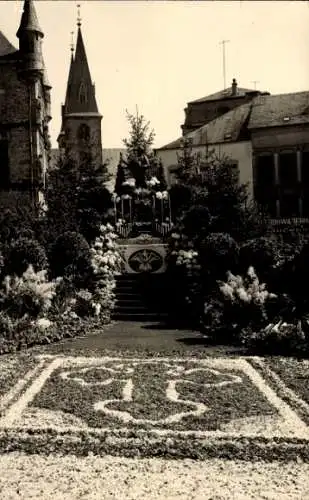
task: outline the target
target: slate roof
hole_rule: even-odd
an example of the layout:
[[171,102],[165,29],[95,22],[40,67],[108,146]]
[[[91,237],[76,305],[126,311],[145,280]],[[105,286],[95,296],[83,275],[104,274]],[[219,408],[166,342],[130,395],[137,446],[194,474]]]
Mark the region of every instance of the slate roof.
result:
[[[87,58],[84,44],[81,30],[78,26],[78,31],[76,49],[74,58],[72,55],[70,65],[65,102],[65,114],[76,113],[95,113],[99,114],[95,94],[94,86],[92,82]],[[82,82],[87,90],[88,99],[83,102],[80,101],[79,94],[81,84]]]
[[19,28],[17,32],[17,37],[19,37],[23,31],[33,31],[38,33],[44,36],[39,24],[36,12],[34,5],[33,0],[24,0],[24,6],[20,24]]
[[187,104],[203,103],[201,102],[212,101],[221,100],[230,98],[241,97],[245,97],[246,93],[257,92],[259,91],[252,89],[241,88],[237,86],[236,91],[236,95],[233,95],[232,86],[228,88],[207,96],[191,101]]
[[285,126],[309,123],[309,91],[301,92],[264,96],[257,96],[254,100],[248,128],[253,129],[278,126]]
[[0,57],[5,56],[12,53],[17,52],[18,48],[17,50],[9,41],[5,36],[1,30],[0,31]]
[[[261,95],[256,97],[249,103],[243,104],[201,127],[185,135],[193,140],[192,146],[197,146],[209,144],[216,144],[230,142],[235,142],[241,140],[245,137],[249,138],[250,130],[263,128],[276,127],[280,127],[303,124],[309,124],[309,91],[274,95]],[[182,137],[158,149],[176,149],[180,148],[183,137]]]
[[[251,109],[251,102],[237,107],[216,119],[208,123],[195,131],[186,134],[186,138],[192,138],[192,146],[196,146],[210,144],[214,144],[226,142],[235,142],[240,139],[242,131],[248,120]],[[178,149],[181,145],[182,137],[158,149]]]

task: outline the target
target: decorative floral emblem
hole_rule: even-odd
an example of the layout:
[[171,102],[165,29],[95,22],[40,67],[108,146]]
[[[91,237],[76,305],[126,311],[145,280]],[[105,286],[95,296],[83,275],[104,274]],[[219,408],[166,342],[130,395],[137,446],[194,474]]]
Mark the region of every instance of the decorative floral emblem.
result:
[[157,271],[161,268],[163,264],[163,260],[160,254],[154,250],[146,249],[142,249],[144,250],[139,250],[135,252],[129,257],[128,262],[130,267],[136,272],[146,272],[153,273]]
[[[105,388],[107,397],[94,403],[93,410],[117,421],[139,425],[144,424],[156,425],[177,423],[188,417],[199,417],[211,409],[204,401],[194,400],[190,396],[192,388],[201,388],[196,392],[201,395],[204,388],[218,388],[242,383],[242,378],[237,375],[206,367],[197,366],[185,367],[180,363],[160,362],[160,366],[154,361],[132,361],[130,362],[112,362],[102,366],[81,368],[73,371],[66,371],[61,373],[61,379],[70,380],[83,387],[102,386],[102,396]],[[143,388],[146,377],[152,379],[152,384],[145,392]],[[155,374],[159,368],[162,378],[158,383]],[[141,394],[143,402],[141,406]]]

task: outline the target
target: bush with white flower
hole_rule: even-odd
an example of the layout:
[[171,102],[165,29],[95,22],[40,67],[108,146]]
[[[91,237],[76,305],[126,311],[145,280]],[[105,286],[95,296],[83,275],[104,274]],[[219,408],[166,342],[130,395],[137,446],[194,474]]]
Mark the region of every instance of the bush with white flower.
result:
[[52,281],[47,281],[47,271],[43,271],[35,272],[31,264],[21,277],[15,276],[6,276],[4,279],[1,294],[2,310],[13,317],[18,318],[25,316],[36,318],[44,316],[51,309],[52,301],[56,294],[56,289],[62,278],[58,278]]
[[229,270],[227,274],[227,282],[218,281],[219,288],[225,299],[229,300],[232,302],[240,302],[247,304],[251,303],[260,306],[264,306],[267,300],[277,298],[277,295],[269,292],[266,288],[266,283],[260,283],[253,267],[251,265],[248,270],[245,278],[238,275],[233,275]]
[[117,236],[113,228],[110,224],[104,226],[102,225],[100,229],[100,236],[95,241],[91,249],[92,261],[92,266],[95,278],[95,285],[93,293],[92,302],[94,308],[98,316],[102,315],[109,316],[115,304],[115,295],[114,290],[116,286],[115,276],[120,273],[123,261],[116,243]]
[[242,330],[250,328],[257,329],[263,328],[269,320],[268,305],[269,302],[278,299],[277,295],[269,292],[265,283],[260,283],[257,274],[252,266],[249,268],[245,277],[233,274],[229,271],[227,274],[227,282],[217,281],[218,288],[216,293],[211,295],[204,305],[204,315],[203,320],[204,324],[209,331],[210,335],[214,336],[218,335],[218,330],[221,334],[227,335],[228,339],[240,339],[242,334]]

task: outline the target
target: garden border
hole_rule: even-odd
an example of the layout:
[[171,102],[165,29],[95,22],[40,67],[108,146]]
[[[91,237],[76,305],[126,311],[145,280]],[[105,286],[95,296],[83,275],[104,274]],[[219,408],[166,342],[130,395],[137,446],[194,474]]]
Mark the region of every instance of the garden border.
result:
[[[272,435],[249,436],[237,431],[233,432],[215,431],[180,431],[169,429],[153,429],[149,430],[121,428],[89,429],[84,430],[78,427],[69,426],[65,428],[50,425],[39,427],[18,424],[14,425],[14,407],[19,403],[20,416],[28,404],[39,391],[54,370],[60,367],[78,367],[91,362],[93,367],[105,360],[124,360],[124,358],[106,356],[101,358],[97,358],[48,355],[35,356],[39,363],[28,375],[26,383],[19,381],[9,392],[13,397],[4,396],[8,399],[7,412],[0,420],[0,452],[24,451],[28,453],[50,454],[48,453],[73,454],[84,456],[93,453],[97,455],[112,455],[130,457],[161,457],[178,459],[183,458],[205,459],[210,458],[224,458],[246,460],[287,460],[300,459],[309,463],[309,430],[291,407],[277,393],[251,364],[252,359],[210,358],[197,360],[216,367],[227,363],[239,369],[241,367],[248,376],[248,371],[258,375],[254,385],[265,395],[265,387],[272,400],[272,404],[279,412],[281,416],[286,416],[289,425],[296,419],[296,436]],[[198,361],[194,358],[186,358],[156,357],[155,361]],[[34,388],[34,380],[38,381],[38,386]],[[22,397],[16,402],[17,393]],[[8,408],[10,401],[14,406]],[[141,361],[135,358],[126,359]],[[258,387],[262,383],[264,388]]]

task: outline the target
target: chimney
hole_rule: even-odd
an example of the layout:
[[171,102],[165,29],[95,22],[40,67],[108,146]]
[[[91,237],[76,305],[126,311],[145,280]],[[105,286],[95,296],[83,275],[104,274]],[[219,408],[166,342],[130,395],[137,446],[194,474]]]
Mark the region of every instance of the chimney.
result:
[[235,78],[233,78],[232,85],[232,96],[236,96],[237,94],[237,82]]

